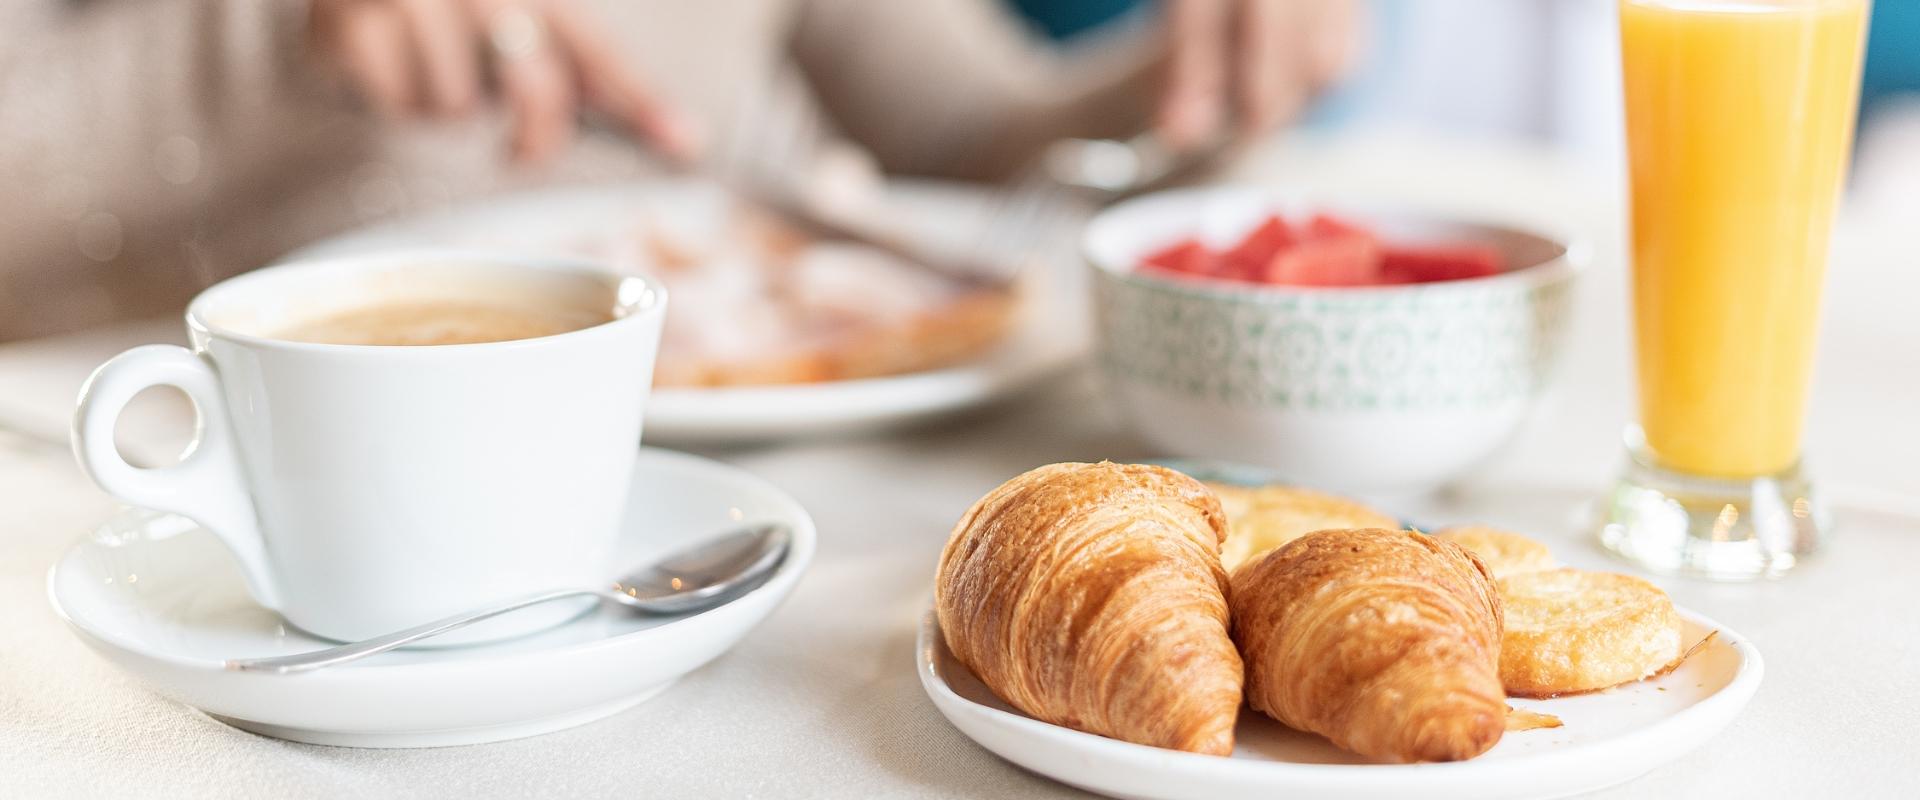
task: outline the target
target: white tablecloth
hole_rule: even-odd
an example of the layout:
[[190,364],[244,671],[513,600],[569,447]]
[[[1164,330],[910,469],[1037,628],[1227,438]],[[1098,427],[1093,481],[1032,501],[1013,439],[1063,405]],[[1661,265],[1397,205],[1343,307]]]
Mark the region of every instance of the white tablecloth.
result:
[[[977,496],[1014,473],[1049,461],[1147,457],[1102,406],[1095,380],[1078,372],[1013,402],[903,434],[706,453],[749,469],[791,491],[816,516],[822,536],[816,563],[791,599],[742,645],[643,706],[591,725],[547,736],[483,746],[404,751],[355,750],[286,743],[239,732],[155,695],[87,651],[53,616],[44,599],[44,571],[69,542],[112,513],[113,504],[84,481],[61,442],[72,394],[90,367],[126,345],[181,335],[165,322],[0,347],[0,691],[0,796],[550,796],[710,794],[765,797],[1040,796],[1076,793],[999,761],[949,727],[920,692],[911,659],[916,622],[930,600],[932,564],[955,517]],[[1606,796],[1910,796],[1920,789],[1920,626],[1912,612],[1920,553],[1920,479],[1913,399],[1920,388],[1920,316],[1910,312],[1920,276],[1889,233],[1843,227],[1833,272],[1809,441],[1815,468],[1838,502],[1843,538],[1782,582],[1728,586],[1661,580],[1680,602],[1748,635],[1767,657],[1767,676],[1749,709],[1718,740]],[[1599,489],[1618,465],[1618,430],[1628,416],[1627,333],[1613,186],[1540,154],[1427,144],[1352,142],[1336,147],[1302,146],[1253,167],[1248,176],[1370,197],[1387,196],[1568,223],[1597,238],[1600,258],[1582,288],[1575,338],[1556,383],[1510,448],[1454,490],[1395,509],[1429,524],[1481,520],[1539,534],[1573,564],[1608,564],[1568,520],[1570,509]],[[171,419],[180,409],[162,404],[128,427]]]

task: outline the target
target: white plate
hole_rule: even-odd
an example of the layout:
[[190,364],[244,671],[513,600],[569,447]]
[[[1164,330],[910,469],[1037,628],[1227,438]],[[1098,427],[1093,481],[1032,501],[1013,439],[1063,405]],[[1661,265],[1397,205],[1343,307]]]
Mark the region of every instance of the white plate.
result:
[[918,671],[925,691],[948,720],[983,747],[1020,766],[1083,789],[1117,797],[1161,800],[1301,797],[1374,798],[1552,798],[1622,783],[1683,755],[1717,734],[1739,713],[1762,679],[1759,651],[1736,633],[1683,609],[1689,643],[1717,630],[1717,637],[1670,674],[1598,694],[1543,700],[1510,699],[1514,707],[1554,714],[1565,723],[1561,728],[1508,732],[1491,751],[1473,760],[1441,764],[1372,764],[1336,748],[1322,738],[1292,730],[1243,706],[1232,757],[1208,756],[1133,744],[1037,721],[1007,706],[952,657],[930,611],[918,638]]
[[[1016,324],[1004,342],[975,360],[950,368],[889,377],[823,383],[727,388],[655,388],[644,427],[650,442],[736,441],[878,429],[971,407],[1014,393],[1064,369],[1089,349],[1083,272],[1068,264],[1054,264],[1025,286],[1026,295]],[[363,229],[311,245],[289,256],[288,260],[443,244],[524,252],[562,252],[593,234],[633,229],[645,214],[696,230],[719,224],[726,210],[725,195],[712,185],[681,179],[621,185],[554,189],[517,194],[443,212]],[[888,223],[932,247],[964,247],[986,218],[988,194],[979,188],[951,182],[903,181],[889,186],[887,207],[899,216]]]
[[643,449],[637,464],[618,564],[643,563],[653,555],[750,520],[786,523],[793,531],[791,550],[769,581],[732,602],[699,614],[662,620],[604,607],[551,631],[486,646],[392,651],[355,663],[304,674],[283,675],[225,670],[224,659],[290,654],[330,644],[284,626],[278,616],[250,601],[230,556],[214,538],[183,518],[135,509],[73,546],[50,572],[48,589],[54,609],[88,645],[162,694],[252,732],[305,742],[366,747],[420,747],[487,742],[545,733],[592,721],[638,704],[736,644],[792,590],[814,554],[814,524],[796,501],[770,484],[725,464],[663,450]]

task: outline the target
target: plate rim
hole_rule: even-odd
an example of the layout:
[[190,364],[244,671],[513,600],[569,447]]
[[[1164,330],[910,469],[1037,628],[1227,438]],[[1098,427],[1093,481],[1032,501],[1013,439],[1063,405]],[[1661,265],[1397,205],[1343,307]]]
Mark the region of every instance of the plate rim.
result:
[[[1355,790],[1383,790],[1404,787],[1407,780],[1480,773],[1495,770],[1547,770],[1564,761],[1603,761],[1622,749],[1721,712],[1730,723],[1756,692],[1764,673],[1764,662],[1758,650],[1746,637],[1704,615],[1676,605],[1680,617],[1716,632],[1742,659],[1731,680],[1695,704],[1629,733],[1540,753],[1488,761],[1468,760],[1446,763],[1377,764],[1319,764],[1217,756],[1153,747],[1080,731],[977,703],[956,693],[936,669],[937,646],[943,646],[936,607],[925,611],[916,638],[916,668],[924,691],[950,725],[996,757],[1015,763],[970,735],[948,709],[951,705],[1032,735],[1062,737],[1068,746],[1097,760],[1122,759],[1142,761],[1171,776],[1229,776],[1241,780],[1280,782],[1292,779],[1335,780]],[[1668,763],[1688,752],[1682,749],[1652,766]],[[1637,775],[1575,791],[1588,791],[1630,779]],[[1062,780],[1042,770],[1021,764],[1054,780]],[[1720,734],[1717,728],[1701,742]]]
[[[330,673],[346,678],[376,677],[484,663],[491,665],[527,660],[571,658],[605,648],[639,644],[643,639],[671,637],[715,614],[730,613],[764,597],[777,604],[790,594],[810,566],[817,547],[817,527],[811,516],[791,494],[752,472],[724,462],[664,448],[639,447],[640,458],[658,457],[679,469],[692,468],[727,474],[768,494],[793,526],[792,544],[786,558],[766,582],[717,607],[662,624],[589,641],[561,644],[550,648],[490,654],[486,645],[450,650],[464,657],[400,663],[359,663],[331,670],[310,677],[323,677]],[[195,672],[230,672],[222,661],[182,655],[135,642],[77,616],[61,602],[60,577],[63,568],[87,545],[87,534],[75,538],[47,569],[45,587],[48,604],[62,622],[88,644],[145,661]]]
[[[969,408],[1037,384],[1071,369],[1091,352],[1091,340],[1083,336],[1058,347],[1010,347],[1037,323],[1019,318],[998,345],[959,364],[899,374],[820,382],[707,387],[653,387],[648,405],[647,428],[674,441],[750,439],[797,436],[871,426],[883,427],[903,420]],[[665,176],[636,178],[613,182],[565,184],[504,192],[343,231],[296,248],[272,260],[277,264],[363,252],[382,240],[406,236],[406,231],[465,217],[506,213],[511,209],[577,202],[610,203],[666,192],[712,190],[711,184],[695,179]],[[779,422],[708,410],[708,405],[746,403],[773,407],[798,399],[817,406],[804,420]],[[891,178],[887,190],[927,196],[953,196],[979,190],[967,182],[926,178]],[[519,255],[553,255],[546,247],[489,248]]]

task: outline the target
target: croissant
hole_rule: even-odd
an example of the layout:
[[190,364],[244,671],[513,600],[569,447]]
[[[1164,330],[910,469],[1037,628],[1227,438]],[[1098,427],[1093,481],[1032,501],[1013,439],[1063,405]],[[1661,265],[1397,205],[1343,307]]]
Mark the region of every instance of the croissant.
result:
[[1037,468],[1005,483],[974,504],[959,521],[941,555],[936,584],[936,615],[951,653],[1005,702],[1040,720],[1135,743],[1208,754],[1229,755],[1241,697],[1242,667],[1227,630],[1226,576],[1217,556],[1227,528],[1218,500],[1200,483],[1175,471],[1147,465],[1064,463]]
[[1278,484],[1255,487],[1245,487],[1226,484],[1208,484],[1220,499],[1228,517],[1229,535],[1222,548],[1222,564],[1231,573],[1240,565],[1307,533],[1333,528],[1400,528],[1395,518],[1350,499],[1303,488]]
[[[1483,525],[1468,525],[1445,528],[1434,533],[1433,537],[1454,543],[1474,554],[1487,566],[1496,581],[1514,575],[1555,569],[1559,565],[1546,545],[1517,533]],[[1503,611],[1511,612],[1511,606],[1503,602]]]
[[1235,570],[1231,586],[1233,636],[1247,665],[1246,692],[1249,705],[1291,727],[1323,735],[1343,749],[1373,758],[1401,761],[1467,760],[1496,744],[1504,729],[1505,707],[1499,668],[1503,612],[1487,566],[1462,547],[1415,532],[1378,529],[1337,529],[1312,533]]

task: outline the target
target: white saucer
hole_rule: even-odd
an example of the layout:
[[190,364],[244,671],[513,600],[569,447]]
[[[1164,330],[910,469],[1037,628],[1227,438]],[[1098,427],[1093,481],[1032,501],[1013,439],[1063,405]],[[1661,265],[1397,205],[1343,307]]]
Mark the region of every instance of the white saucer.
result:
[[[947,414],[1011,395],[1065,370],[1089,349],[1084,273],[1076,262],[1039,272],[1024,287],[1020,316],[1004,342],[977,358],[943,369],[867,379],[784,385],[724,387],[656,387],[647,405],[645,427],[650,442],[733,442],[871,431]],[[613,233],[633,230],[642,218],[666,220],[670,229],[705,230],[726,218],[727,196],[717,185],[698,181],[669,179],[600,186],[575,186],[522,192],[356,230],[310,245],[286,257],[291,260],[433,245],[521,252],[577,252],[595,258],[608,257],[593,245]],[[965,248],[990,221],[994,195],[979,187],[950,181],[897,179],[886,186],[888,206],[901,233],[932,247]]]
[[473,647],[394,651],[348,665],[292,676],[224,670],[223,659],[296,653],[329,644],[285,626],[278,616],[248,599],[236,566],[214,538],[185,519],[141,510],[129,511],[71,548],[51,570],[48,593],[54,609],[93,649],[163,694],[240,728],[274,737],[321,744],[368,747],[421,747],[489,742],[546,733],[589,722],[636,705],[736,644],[794,588],[815,552],[816,533],[810,518],[792,497],[756,477],[717,462],[658,449],[642,449],[635,471],[626,529],[613,571],[690,540],[754,520],[782,522],[792,527],[792,548],[770,581],[734,601],[697,615],[659,620],[605,607],[559,628],[507,642]]
[[1714,640],[1668,675],[1597,694],[1544,700],[1509,699],[1512,706],[1557,715],[1564,727],[1508,732],[1491,751],[1473,760],[1442,764],[1370,764],[1314,735],[1297,732],[1243,706],[1231,757],[1200,755],[1128,743],[1041,722],[1008,707],[953,658],[930,611],[918,636],[918,671],[925,691],[951,723],[986,749],[1022,767],[1083,789],[1116,797],[1145,799],[1321,797],[1336,798],[1553,798],[1619,784],[1684,755],[1721,731],[1742,709],[1760,683],[1763,667],[1758,650],[1735,632],[1683,609],[1689,643],[1718,630]]

